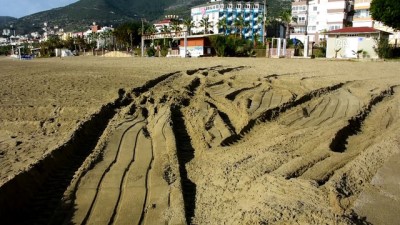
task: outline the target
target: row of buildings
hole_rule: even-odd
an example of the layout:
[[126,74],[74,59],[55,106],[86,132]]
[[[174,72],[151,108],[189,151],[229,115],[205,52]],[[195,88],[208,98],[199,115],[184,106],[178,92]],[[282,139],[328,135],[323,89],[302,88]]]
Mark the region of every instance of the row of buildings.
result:
[[115,40],[112,34],[114,27],[102,26],[93,23],[88,30],[80,32],[66,32],[61,28],[57,26],[50,26],[46,21],[42,27],[43,33],[39,35],[39,32],[33,32],[29,34],[21,35],[16,35],[14,30],[7,28],[3,29],[2,36],[4,37],[0,37],[0,45],[7,45],[18,46],[26,44],[31,47],[35,43],[39,43],[47,41],[51,36],[56,36],[65,41],[70,38],[76,38],[78,37],[86,39],[89,42],[96,41],[97,47],[98,49],[107,45],[114,42]]
[[371,0],[295,0],[292,3],[292,16],[298,20],[291,22],[293,29],[289,38],[296,38],[300,40],[305,40],[305,36],[308,36],[310,41],[317,43],[325,39],[325,33],[334,30],[341,29],[347,27],[368,27],[392,33],[390,40],[391,40],[392,44],[396,44],[396,42],[400,37],[399,33],[377,21],[374,21],[370,14],[370,10]]
[[[308,36],[309,41],[317,44],[326,39],[326,32],[341,29],[347,27],[370,27],[392,33],[391,40],[393,45],[400,37],[399,32],[395,32],[390,28],[385,26],[381,23],[372,19],[369,11],[371,0],[293,0],[291,4],[292,20],[290,24],[290,39],[295,38],[302,41]],[[200,33],[204,32],[204,27],[200,24],[204,18],[208,18],[210,26],[210,31],[215,34],[225,32],[226,34],[237,33],[238,29],[234,25],[236,18],[241,17],[249,24],[242,32],[243,36],[252,39],[256,37],[261,39],[264,32],[262,27],[264,14],[268,15],[267,0],[241,1],[217,0],[210,0],[208,3],[196,6],[191,8],[191,17],[195,25],[192,29],[192,33]],[[220,23],[221,20],[225,20],[228,29],[221,28]],[[285,33],[282,26],[279,37],[283,38]]]

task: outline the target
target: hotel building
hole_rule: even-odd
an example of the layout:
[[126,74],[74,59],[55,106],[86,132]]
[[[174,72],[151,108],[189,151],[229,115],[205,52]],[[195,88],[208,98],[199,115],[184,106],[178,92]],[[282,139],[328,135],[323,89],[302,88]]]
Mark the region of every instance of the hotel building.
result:
[[[250,25],[242,30],[242,35],[247,39],[253,39],[256,37],[261,38],[263,33],[262,20],[264,12],[264,5],[263,1],[238,1],[216,0],[212,0],[205,4],[196,6],[191,9],[191,16],[195,26],[192,30],[193,34],[199,33],[204,33],[204,27],[200,26],[202,18],[203,19],[208,17],[210,25],[207,33],[212,33],[217,34],[219,33],[232,34],[239,33],[238,29],[234,27],[234,21],[240,16]],[[221,20],[225,20],[227,25],[226,29],[218,27],[218,22]]]

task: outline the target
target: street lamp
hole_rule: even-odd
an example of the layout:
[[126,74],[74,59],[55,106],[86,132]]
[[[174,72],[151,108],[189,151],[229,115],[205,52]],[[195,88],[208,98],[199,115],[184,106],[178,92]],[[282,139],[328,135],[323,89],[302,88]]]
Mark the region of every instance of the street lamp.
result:
[[263,19],[263,28],[262,41],[263,45],[265,45],[266,33],[266,1],[268,0],[264,0],[264,4]]
[[141,26],[142,24],[141,33],[141,57],[144,57],[144,36],[143,38],[144,32],[144,20],[146,19],[142,18],[141,19],[141,24],[142,22]]

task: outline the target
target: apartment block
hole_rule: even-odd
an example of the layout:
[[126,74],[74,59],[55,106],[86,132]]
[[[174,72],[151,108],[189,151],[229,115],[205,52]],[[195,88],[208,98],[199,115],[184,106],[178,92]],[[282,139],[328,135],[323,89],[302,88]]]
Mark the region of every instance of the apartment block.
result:
[[[262,20],[264,12],[264,5],[263,1],[236,1],[216,0],[212,0],[205,4],[196,6],[191,9],[191,16],[195,26],[192,30],[192,33],[203,33],[205,28],[201,26],[201,19],[208,18],[210,25],[207,33],[211,33],[218,34],[216,33],[234,34],[240,31],[234,27],[234,21],[241,15],[248,24],[248,26],[242,30],[242,36],[248,39],[252,39],[256,37],[261,38],[263,33]],[[226,29],[220,28],[218,24],[220,20],[225,20],[227,26]]]
[[296,38],[302,41],[308,36],[310,42],[318,43],[325,38],[324,32],[343,28],[351,24],[352,18],[352,12],[354,3],[353,0],[295,0],[292,4],[292,17],[297,19],[291,23],[292,30],[289,38]]
[[391,28],[384,25],[381,22],[373,20],[373,19],[370,13],[370,5],[372,0],[353,0],[355,1],[354,6],[354,12],[355,10],[353,21],[353,27],[370,27],[391,33],[389,37],[389,42],[394,45],[397,45],[400,38],[400,32],[396,31],[395,31]]
[[370,6],[371,0],[355,0],[354,9],[355,11],[353,19],[353,26],[356,27],[374,27],[374,22],[370,14]]

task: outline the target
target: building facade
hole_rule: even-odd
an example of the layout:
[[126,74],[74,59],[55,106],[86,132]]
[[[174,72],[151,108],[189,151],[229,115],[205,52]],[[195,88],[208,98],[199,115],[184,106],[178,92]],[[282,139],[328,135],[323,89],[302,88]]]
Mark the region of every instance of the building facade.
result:
[[290,37],[291,39],[295,38],[304,41],[307,35],[310,42],[318,43],[327,37],[323,34],[327,31],[329,31],[343,28],[350,25],[353,18],[352,13],[353,12],[354,0],[295,0],[292,4],[292,16],[297,19],[290,24],[293,28]]
[[398,45],[398,44],[400,37],[400,32],[396,31],[395,31],[391,28],[384,25],[380,22],[376,21],[374,21],[370,13],[370,5],[372,0],[353,0],[355,1],[354,8],[355,11],[353,21],[353,27],[370,27],[381,30],[391,33],[389,37],[389,43],[393,45]]
[[[248,39],[261,38],[263,33],[262,19],[264,14],[264,5],[263,1],[238,1],[216,0],[212,0],[206,4],[196,6],[191,9],[191,16],[194,23],[194,28],[192,28],[192,33],[195,34],[205,33],[204,28],[201,24],[202,19],[208,18],[209,27],[206,33],[223,34],[236,34],[241,31],[235,26],[235,20],[240,17],[244,19],[245,24],[246,24],[242,30],[242,36]],[[226,26],[225,28],[219,27],[221,19],[225,21]]]
[[379,58],[374,48],[376,44],[375,40],[378,38],[382,38],[387,39],[390,33],[370,27],[347,27],[345,28],[331,31],[327,32],[328,37],[327,42],[326,57],[329,58]]

